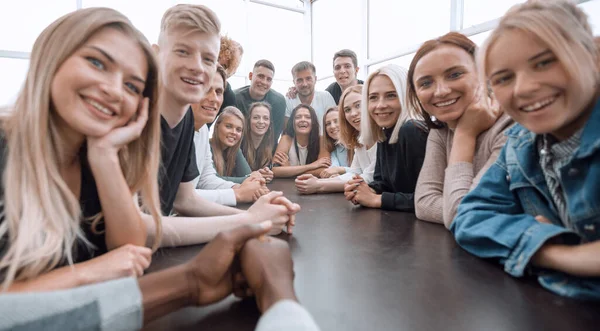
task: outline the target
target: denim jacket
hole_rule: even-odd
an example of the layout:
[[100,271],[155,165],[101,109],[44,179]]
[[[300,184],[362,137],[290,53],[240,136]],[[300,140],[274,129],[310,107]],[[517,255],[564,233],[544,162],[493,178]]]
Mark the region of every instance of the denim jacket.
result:
[[[542,286],[560,295],[585,299],[600,300],[600,278],[579,278],[556,271],[528,267],[530,260],[542,245],[551,238],[559,237],[566,244],[572,245],[599,240],[600,236],[600,99],[598,99],[581,135],[581,143],[569,162],[560,171],[560,185],[565,193],[568,211],[574,229],[565,228],[559,218],[539,163],[539,157],[534,134],[518,124],[507,130],[508,140],[496,162],[485,174],[477,187],[464,197],[450,229],[461,247],[479,257],[496,259],[503,265],[506,272],[518,278],[526,272],[533,272]],[[533,218],[538,215],[546,216],[553,224],[541,224]]]

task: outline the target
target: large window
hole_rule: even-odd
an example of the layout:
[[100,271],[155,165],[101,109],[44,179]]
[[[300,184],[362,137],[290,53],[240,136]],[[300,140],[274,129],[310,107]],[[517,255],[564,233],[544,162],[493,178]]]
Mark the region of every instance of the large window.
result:
[[53,21],[61,16],[70,12],[76,10],[76,2],[72,0],[61,0],[51,1],[43,0],[11,1],[2,1],[0,8],[0,50],[5,50],[25,52],[30,52],[34,42],[38,35]]
[[362,56],[362,40],[364,36],[363,16],[364,14],[363,1],[351,0],[321,0],[313,3],[312,20],[314,56],[314,63],[317,69],[317,76],[320,78],[326,78],[333,75],[332,66],[332,61],[334,53],[342,49],[350,49],[356,52],[360,59]]
[[175,3],[171,0],[161,1],[129,0],[125,1],[119,0],[82,0],[82,8],[95,7],[107,7],[112,8],[120,12],[129,18],[136,28],[142,32],[151,43],[157,43],[160,29],[160,24],[163,13]]
[[464,0],[464,13],[463,28],[467,28],[481,23],[499,18],[511,7],[516,4],[524,2],[524,0],[495,0],[491,1],[473,0]]
[[400,66],[403,67],[408,70],[408,69],[413,58],[415,54],[416,53],[411,53],[406,55],[389,60],[384,62],[378,63],[369,67],[369,73],[370,73],[383,66],[389,64],[395,64]]
[[310,61],[310,36],[305,33],[304,14],[250,2],[248,13],[248,39],[244,46],[250,50],[243,55],[247,64],[245,75],[251,70],[255,62],[261,59],[270,60],[275,65],[274,88],[284,95],[287,89],[283,90],[281,86],[291,86],[292,82],[291,68],[298,62],[305,60]]
[[420,44],[427,39],[439,36],[449,31],[450,27],[450,0],[393,1],[385,0],[369,0],[369,50],[368,55],[370,59],[380,58],[399,51],[411,46]]
[[600,0],[592,0],[594,1],[589,1],[580,5],[580,6],[587,14],[595,36],[600,36]]
[[29,60],[23,59],[0,58],[0,107],[8,105],[14,102],[17,94],[24,83],[29,64]]

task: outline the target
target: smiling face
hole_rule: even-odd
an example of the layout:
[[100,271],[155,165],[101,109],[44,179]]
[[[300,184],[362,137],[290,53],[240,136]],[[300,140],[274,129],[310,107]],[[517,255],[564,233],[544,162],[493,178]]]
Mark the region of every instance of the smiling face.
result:
[[259,101],[264,99],[266,95],[269,91],[272,85],[274,73],[271,69],[269,69],[263,66],[259,66],[253,70],[250,76],[251,83],[249,93],[253,99]]
[[302,134],[303,135],[309,135],[311,128],[311,115],[309,110],[305,108],[299,108],[296,112],[294,118],[294,128],[296,135]]
[[315,82],[316,84],[316,79],[315,75],[311,69],[306,69],[295,73],[294,78],[294,83],[296,88],[299,95],[303,97],[307,97],[311,96],[314,92]]
[[217,58],[220,46],[220,40],[218,35],[201,32],[179,27],[175,27],[166,32],[159,49],[158,58],[160,67],[163,90],[167,96],[182,105],[186,105],[199,102],[208,90],[211,81],[216,71]]
[[414,84],[417,96],[424,110],[439,121],[447,123],[449,127],[454,128],[458,120],[472,101],[479,86],[474,60],[471,55],[461,48],[451,45],[441,45],[421,58],[416,64],[414,74]]
[[337,141],[339,138],[339,132],[340,132],[338,120],[339,116],[338,111],[330,111],[325,117],[325,128],[328,135],[328,136]]
[[51,98],[54,108],[61,119],[66,125],[64,129],[69,128],[76,133],[83,136],[100,137],[105,135],[115,128],[126,125],[136,114],[142,101],[148,69],[147,60],[142,50],[135,41],[118,30],[111,28],[104,28],[97,32],[69,57],[64,62],[58,69],[51,83]]
[[343,104],[344,115],[346,120],[352,127],[358,131],[360,131],[361,113],[361,95],[358,93],[350,93],[345,97]]
[[251,133],[257,136],[261,137],[265,135],[269,128],[270,122],[270,113],[268,108],[261,106],[257,106],[251,111],[250,122],[250,127]]
[[369,114],[380,128],[384,128],[388,129],[394,127],[402,110],[398,94],[390,78],[384,75],[377,75],[372,79],[368,88],[368,108]]
[[225,117],[223,119],[216,128],[217,139],[221,142],[221,144],[227,147],[232,147],[238,143],[241,139],[243,130],[243,121],[236,116],[230,115],[222,115]]
[[490,47],[487,58],[486,75],[490,81],[494,93],[499,103],[509,116],[529,130],[537,134],[550,133],[559,139],[567,138],[583,126],[589,112],[587,105],[592,102],[594,94],[594,88],[590,86],[585,87],[583,91],[574,91],[572,81],[565,69],[551,49],[538,39],[529,34],[515,30],[507,30]]
[[346,87],[352,84],[356,79],[356,75],[358,70],[353,63],[352,58],[348,57],[337,57],[334,61],[333,65],[334,75],[337,82],[340,86]]
[[209,91],[205,95],[197,106],[192,107],[196,124],[195,127],[199,128],[203,125],[214,121],[223,102],[224,87],[223,77],[219,74],[215,74],[212,78]]

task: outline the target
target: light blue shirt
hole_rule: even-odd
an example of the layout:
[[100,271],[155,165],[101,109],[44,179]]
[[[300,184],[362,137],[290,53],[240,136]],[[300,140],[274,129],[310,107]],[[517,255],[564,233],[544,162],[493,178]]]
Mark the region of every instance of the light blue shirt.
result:
[[348,162],[347,149],[343,146],[337,143],[335,148],[331,153],[330,157],[331,161],[331,167],[344,167],[346,173],[350,172],[350,168]]

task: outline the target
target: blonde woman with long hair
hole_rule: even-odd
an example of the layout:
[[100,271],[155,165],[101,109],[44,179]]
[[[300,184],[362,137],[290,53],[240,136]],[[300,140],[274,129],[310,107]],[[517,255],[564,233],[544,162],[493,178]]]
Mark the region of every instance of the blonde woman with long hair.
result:
[[542,286],[559,295],[590,300],[600,300],[600,211],[598,204],[600,197],[600,70],[598,61],[600,54],[585,13],[574,4],[566,1],[528,1],[510,9],[501,19],[482,47],[477,59],[478,72],[485,77],[502,109],[518,123],[506,132],[508,139],[498,158],[481,179],[477,187],[464,197],[450,229],[456,237],[457,243],[472,254],[498,262],[506,272],[515,277],[533,275]]
[[[140,32],[135,29],[126,17],[114,10],[103,8],[91,8],[77,11],[59,18],[43,31],[34,44],[27,78],[12,110],[2,120],[1,162],[2,166],[2,212],[0,220],[0,274],[4,291],[35,291],[68,288],[128,276],[140,276],[149,264],[152,251],[146,247],[147,232],[139,212],[138,201],[142,201],[144,210],[152,215],[157,229],[161,229],[157,182],[159,151],[159,114],[154,107],[157,90],[157,67],[149,44]],[[160,233],[153,244],[159,245]]]
[[407,84],[407,70],[397,65],[388,64],[370,74],[364,86],[361,103],[362,111],[360,143],[367,146],[377,143],[377,155],[373,181],[368,184],[360,177],[356,177],[345,185],[345,198],[356,205],[361,205],[366,207],[409,212],[414,211],[414,195],[416,184],[424,159],[428,131],[426,125],[409,105],[406,98]]

